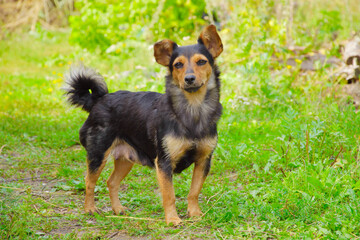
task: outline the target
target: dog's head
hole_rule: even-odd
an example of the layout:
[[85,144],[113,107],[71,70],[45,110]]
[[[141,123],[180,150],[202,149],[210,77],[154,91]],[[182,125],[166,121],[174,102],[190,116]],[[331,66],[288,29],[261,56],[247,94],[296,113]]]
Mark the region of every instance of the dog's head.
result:
[[196,92],[204,86],[206,86],[212,74],[214,63],[214,59],[218,57],[223,50],[223,45],[214,25],[208,25],[201,33],[198,39],[198,43],[194,45],[183,46],[179,47],[176,43],[170,40],[163,40],[154,44],[154,54],[156,61],[160,64],[168,67],[171,75],[174,82],[179,88],[188,93],[192,93]]

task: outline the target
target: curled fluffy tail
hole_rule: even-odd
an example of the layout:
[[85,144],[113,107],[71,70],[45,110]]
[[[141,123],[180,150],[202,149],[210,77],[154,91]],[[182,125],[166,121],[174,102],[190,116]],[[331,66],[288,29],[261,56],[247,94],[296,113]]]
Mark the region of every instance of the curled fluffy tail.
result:
[[103,77],[92,69],[82,66],[77,67],[72,67],[69,73],[65,78],[67,86],[66,90],[67,99],[69,103],[78,107],[82,107],[85,111],[90,112],[92,108],[100,97],[101,97],[108,93],[108,89]]

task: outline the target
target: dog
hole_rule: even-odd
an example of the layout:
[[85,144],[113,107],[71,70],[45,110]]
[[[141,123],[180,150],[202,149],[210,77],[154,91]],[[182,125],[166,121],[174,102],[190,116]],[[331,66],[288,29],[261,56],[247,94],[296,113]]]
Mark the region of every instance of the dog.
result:
[[154,44],[154,55],[156,62],[168,68],[168,74],[166,78],[166,92],[163,94],[155,92],[138,92],[120,91],[109,93],[103,77],[92,69],[83,66],[72,68],[66,78],[67,88],[65,93],[70,104],[81,108],[90,114],[79,131],[81,145],[87,150],[87,174],[85,178],[86,187],[85,202],[85,212],[92,214],[100,211],[95,207],[94,194],[95,184],[109,156],[114,156],[114,169],[107,182],[113,211],[117,214],[122,214],[126,209],[120,202],[118,195],[120,183],[130,171],[135,163],[155,168],[161,192],[166,223],[176,225],[182,222],[177,213],[175,205],[175,196],[172,182],[173,174],[181,172],[194,163],[192,181],[188,198],[188,217],[201,217],[202,213],[198,202],[199,194],[210,169],[211,158],[217,143],[217,124],[222,112],[222,106],[219,101],[220,95],[220,72],[214,60],[223,52],[223,45],[214,25],[208,25],[201,33],[198,38],[197,44],[185,46],[179,46],[171,40],[163,40]]

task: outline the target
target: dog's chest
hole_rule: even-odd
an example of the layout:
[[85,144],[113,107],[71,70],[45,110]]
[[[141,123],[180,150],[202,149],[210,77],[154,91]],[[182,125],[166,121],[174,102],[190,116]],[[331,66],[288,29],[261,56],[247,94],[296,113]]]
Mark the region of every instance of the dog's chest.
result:
[[194,162],[198,162],[199,163],[207,159],[212,153],[216,146],[217,142],[217,136],[212,137],[208,137],[200,139],[188,139],[181,137],[177,137],[170,135],[163,137],[163,147],[167,158],[171,161],[171,165],[174,172],[180,172],[189,166]]

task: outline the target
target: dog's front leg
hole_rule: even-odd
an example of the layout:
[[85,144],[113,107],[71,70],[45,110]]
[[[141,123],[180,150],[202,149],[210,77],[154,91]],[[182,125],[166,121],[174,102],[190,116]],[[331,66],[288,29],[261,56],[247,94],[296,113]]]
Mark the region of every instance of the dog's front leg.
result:
[[175,203],[175,196],[174,189],[172,181],[172,172],[171,165],[167,166],[167,162],[159,164],[157,160],[156,162],[156,166],[157,176],[162,196],[163,205],[165,213],[165,218],[166,222],[169,226],[169,224],[179,225],[182,221],[179,217],[176,210]]
[[188,197],[188,213],[189,217],[199,217],[203,214],[199,206],[198,200],[201,189],[208,173],[210,168],[210,157],[207,159],[202,161],[196,162],[195,163],[190,191]]

